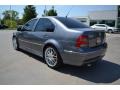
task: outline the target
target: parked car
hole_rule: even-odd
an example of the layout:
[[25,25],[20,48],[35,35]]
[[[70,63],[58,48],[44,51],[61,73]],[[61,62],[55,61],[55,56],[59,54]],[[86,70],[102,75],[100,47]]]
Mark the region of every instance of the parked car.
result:
[[14,49],[18,50],[21,49],[37,55],[43,57],[47,65],[52,68],[56,68],[61,66],[63,64],[67,64],[81,66],[81,65],[90,64],[102,59],[105,54],[107,48],[107,44],[105,41],[106,37],[105,35],[105,31],[102,30],[96,31],[81,23],[75,19],[70,18],[66,17],[43,17],[41,18],[35,18],[29,21],[24,25],[21,27],[19,27],[17,32],[13,33],[13,39],[12,37],[13,45]]
[[117,28],[108,26],[109,25],[103,24],[95,24],[92,26],[90,26],[96,30],[104,30],[109,33],[113,33],[118,31]]
[[1,24],[0,27],[0,29],[4,29],[8,28],[8,26],[3,24]]

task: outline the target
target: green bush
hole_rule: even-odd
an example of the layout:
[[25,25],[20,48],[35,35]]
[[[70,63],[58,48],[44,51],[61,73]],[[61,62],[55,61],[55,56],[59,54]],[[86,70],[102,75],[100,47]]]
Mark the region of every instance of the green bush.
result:
[[4,24],[8,26],[8,28],[17,28],[17,22],[13,20],[6,20],[5,19]]

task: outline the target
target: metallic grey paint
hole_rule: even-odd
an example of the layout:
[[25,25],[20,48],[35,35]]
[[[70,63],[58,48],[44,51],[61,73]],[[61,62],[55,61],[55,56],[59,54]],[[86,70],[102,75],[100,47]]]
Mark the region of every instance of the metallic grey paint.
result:
[[[90,28],[86,28],[82,29],[81,28],[77,29],[70,29],[65,26],[59,21],[53,17],[42,17],[44,18],[48,18],[55,26],[54,32],[42,32],[34,31],[36,23],[32,31],[18,31],[14,33],[13,32],[13,36],[17,38],[19,45],[20,48],[32,53],[40,56],[43,57],[43,50],[46,45],[50,44],[56,47],[61,56],[62,59],[64,64],[79,65],[77,66],[85,64],[85,61],[90,59],[95,59],[93,61],[94,61],[98,59],[103,57],[104,56],[106,51],[107,45],[108,44],[104,43],[106,45],[102,45],[95,48],[89,48],[83,49],[85,48],[79,48],[75,47],[75,42],[77,37],[83,34],[88,34],[90,32],[95,32],[95,31]],[[88,64],[89,62],[90,64],[91,60],[87,62]],[[100,57],[96,59],[95,60],[96,57]],[[100,32],[101,31],[96,31],[96,32]],[[39,20],[39,18],[37,19]],[[102,30],[101,32],[103,32]],[[38,21],[36,22],[37,23]]]

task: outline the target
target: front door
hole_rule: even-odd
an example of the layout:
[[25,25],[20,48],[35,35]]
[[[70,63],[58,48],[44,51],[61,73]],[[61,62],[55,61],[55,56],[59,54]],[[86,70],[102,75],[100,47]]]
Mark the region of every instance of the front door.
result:
[[33,19],[29,21],[28,21],[23,27],[18,37],[19,41],[19,44],[21,48],[30,49],[32,49],[32,44],[33,40],[32,42],[32,36],[33,30],[35,26],[36,22],[37,24],[37,19]]

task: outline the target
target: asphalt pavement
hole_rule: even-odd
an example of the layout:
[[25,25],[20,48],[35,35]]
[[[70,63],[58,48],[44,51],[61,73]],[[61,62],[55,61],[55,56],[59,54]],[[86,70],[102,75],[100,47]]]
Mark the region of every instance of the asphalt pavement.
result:
[[120,34],[107,34],[107,40],[106,38],[108,45],[108,49],[106,54],[102,61],[99,62],[96,66],[88,67],[78,67],[67,65],[56,70],[51,69],[44,63],[43,59],[35,55],[28,53],[24,51],[17,51],[13,49],[12,44],[12,33],[16,30],[0,30],[0,84],[3,85],[3,84],[8,85],[14,85],[12,84],[21,85],[31,85],[56,84],[64,85],[69,84],[82,84],[86,85],[91,84],[89,85],[104,84],[120,84]]

